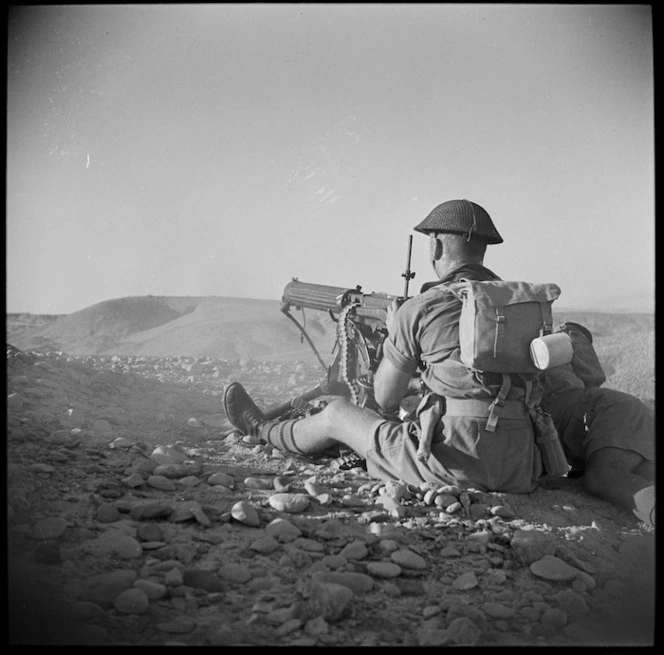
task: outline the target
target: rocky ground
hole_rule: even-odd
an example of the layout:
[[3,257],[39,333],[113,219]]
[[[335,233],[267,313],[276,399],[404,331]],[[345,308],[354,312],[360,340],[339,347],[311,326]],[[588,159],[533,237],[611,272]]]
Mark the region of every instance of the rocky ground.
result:
[[486,493],[449,487],[418,488],[372,480],[363,469],[337,470],[332,457],[310,460],[284,455],[232,430],[221,409],[222,388],[232,380],[241,380],[263,408],[285,400],[319,383],[318,371],[306,365],[214,360],[206,358],[84,357],[23,352],[7,347],[7,447],[9,636],[11,644],[116,645],[434,646],[439,645],[519,646],[647,646],[654,640],[654,537],[630,515],[584,494],[579,478],[550,481],[530,495]]

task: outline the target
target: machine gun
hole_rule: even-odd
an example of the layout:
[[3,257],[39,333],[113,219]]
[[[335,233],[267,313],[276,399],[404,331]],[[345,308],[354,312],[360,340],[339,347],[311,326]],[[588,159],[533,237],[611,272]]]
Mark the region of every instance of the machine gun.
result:
[[[382,357],[382,345],[387,333],[385,326],[388,308],[393,301],[407,299],[409,282],[415,275],[410,269],[412,244],[412,234],[409,238],[406,270],[402,275],[405,279],[404,295],[400,296],[380,292],[364,293],[360,286],[349,288],[307,283],[294,278],[286,286],[283,293],[281,308],[282,313],[294,323],[315,354],[325,374],[325,381],[295,400],[308,401],[322,395],[338,395],[347,397],[358,406],[378,409],[373,394],[373,377]],[[336,324],[335,357],[330,365],[325,362],[303,325],[291,314],[291,308],[299,309],[304,314],[305,309],[326,312]],[[277,418],[294,406],[293,400],[263,412],[268,419]]]

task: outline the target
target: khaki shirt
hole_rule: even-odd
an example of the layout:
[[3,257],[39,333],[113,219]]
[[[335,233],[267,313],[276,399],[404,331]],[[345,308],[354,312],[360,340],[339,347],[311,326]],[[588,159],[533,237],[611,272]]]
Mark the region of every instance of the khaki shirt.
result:
[[[494,374],[477,374],[469,370],[460,360],[459,321],[462,303],[454,294],[441,288],[444,284],[458,281],[462,278],[481,281],[500,279],[494,272],[479,264],[468,264],[456,269],[438,283],[425,285],[426,291],[406,301],[396,313],[391,332],[383,343],[384,355],[397,369],[413,375],[419,366],[423,369],[421,379],[431,391],[441,396],[458,398],[492,399],[502,384],[502,376]],[[513,388],[508,396],[510,400],[522,398],[523,389]]]

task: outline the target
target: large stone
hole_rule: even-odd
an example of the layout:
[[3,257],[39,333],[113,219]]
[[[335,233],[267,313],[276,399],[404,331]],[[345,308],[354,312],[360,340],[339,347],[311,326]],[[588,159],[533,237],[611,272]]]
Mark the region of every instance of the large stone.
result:
[[529,566],[531,572],[536,576],[543,579],[553,581],[567,581],[575,579],[580,574],[579,570],[567,564],[563,560],[551,555],[546,555]]
[[535,530],[517,530],[512,537],[510,544],[516,556],[523,564],[528,565],[541,558],[546,555],[554,555],[556,548],[556,544],[554,538],[550,533],[533,529]]

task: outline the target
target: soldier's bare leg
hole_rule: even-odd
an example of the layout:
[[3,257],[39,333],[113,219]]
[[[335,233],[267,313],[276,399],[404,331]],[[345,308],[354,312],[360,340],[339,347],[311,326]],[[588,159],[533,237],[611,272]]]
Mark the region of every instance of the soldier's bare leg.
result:
[[308,455],[321,453],[333,446],[342,443],[364,457],[371,444],[371,435],[376,424],[382,420],[376,412],[358,407],[343,398],[336,399],[328,404],[321,412],[307,417],[282,421],[269,421],[239,383],[231,383],[224,392],[224,407],[227,415],[232,424],[246,433],[259,436],[275,447],[281,450]]
[[370,436],[375,423],[382,418],[374,411],[356,406],[344,398],[340,398],[329,403],[321,412],[297,421],[293,426],[293,440],[300,451],[305,454],[314,454],[319,453],[340,442],[349,447],[363,457],[370,447]]

